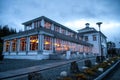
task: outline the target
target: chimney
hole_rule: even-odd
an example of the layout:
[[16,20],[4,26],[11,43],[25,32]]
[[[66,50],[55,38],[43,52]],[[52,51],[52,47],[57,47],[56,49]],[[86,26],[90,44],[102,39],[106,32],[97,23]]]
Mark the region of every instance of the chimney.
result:
[[91,24],[87,23],[85,24],[87,29],[88,27],[89,29],[89,25]]

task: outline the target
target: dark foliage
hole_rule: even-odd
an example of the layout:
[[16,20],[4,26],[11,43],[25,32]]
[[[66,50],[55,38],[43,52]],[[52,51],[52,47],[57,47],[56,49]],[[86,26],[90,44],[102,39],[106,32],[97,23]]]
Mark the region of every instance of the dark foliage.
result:
[[0,55],[2,55],[3,47],[3,40],[1,38],[2,37],[6,36],[17,33],[16,30],[17,29],[9,28],[9,26],[7,25],[2,26],[0,25]]
[[29,73],[28,76],[28,80],[44,80],[42,74],[41,73],[33,72],[31,73]]
[[78,67],[78,63],[77,65],[76,61],[73,61],[72,63],[71,61],[70,70],[71,73],[76,73],[80,72],[80,71]]
[[90,67],[92,66],[92,64],[91,60],[86,60],[84,61],[85,65],[85,66]]

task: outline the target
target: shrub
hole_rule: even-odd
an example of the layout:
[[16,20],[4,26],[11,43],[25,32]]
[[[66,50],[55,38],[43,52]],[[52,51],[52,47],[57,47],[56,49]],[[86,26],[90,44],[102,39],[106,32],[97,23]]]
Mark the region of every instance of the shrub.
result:
[[75,76],[76,80],[82,80],[80,79],[84,80],[88,80],[87,79],[86,75],[82,73],[77,73],[79,74],[75,74]]
[[29,73],[28,76],[28,80],[44,80],[42,75],[41,74],[36,72],[31,72],[33,73]]
[[101,62],[100,57],[101,56],[97,56],[96,58],[96,62],[99,63]]
[[72,78],[70,77],[59,77],[61,78],[57,78],[57,80],[72,80]]
[[89,69],[85,69],[84,72],[85,73],[92,76],[96,74],[94,73],[96,72],[92,71],[92,69],[88,68]]
[[1,62],[4,58],[4,55],[0,55],[0,60]]
[[80,72],[80,71],[78,67],[78,63],[77,65],[76,61],[73,61],[72,63],[71,61],[70,70],[71,73],[76,73]]
[[85,66],[90,67],[92,66],[91,60],[86,60],[84,61],[85,65]]

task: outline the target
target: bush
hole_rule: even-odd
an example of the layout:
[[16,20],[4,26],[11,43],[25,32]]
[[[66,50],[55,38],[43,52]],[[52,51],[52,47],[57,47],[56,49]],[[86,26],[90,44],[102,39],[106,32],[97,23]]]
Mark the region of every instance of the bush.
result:
[[57,80],[72,80],[72,78],[68,77],[63,77],[61,78],[57,78]]
[[1,62],[4,58],[4,55],[0,55],[0,60]]
[[85,60],[84,62],[86,67],[91,67],[92,65],[91,60]]
[[99,63],[101,62],[100,57],[101,56],[97,56],[96,58],[96,62]]
[[33,73],[29,73],[28,76],[28,80],[44,80],[41,74],[36,72],[31,72]]
[[88,68],[89,69],[85,69],[84,72],[85,73],[91,76],[95,75],[95,73],[96,72],[92,71],[92,69]]
[[76,73],[80,72],[80,71],[78,67],[78,63],[77,65],[76,61],[73,61],[72,63],[71,61],[70,70],[71,73]]
[[87,80],[87,79],[86,75],[82,73],[77,73],[79,74],[75,74],[75,76],[76,80]]

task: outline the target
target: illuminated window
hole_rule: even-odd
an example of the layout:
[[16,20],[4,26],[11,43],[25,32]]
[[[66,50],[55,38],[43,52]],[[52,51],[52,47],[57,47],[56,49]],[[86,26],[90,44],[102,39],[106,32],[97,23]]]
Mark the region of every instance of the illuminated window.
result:
[[67,41],[63,41],[62,47],[63,45],[62,49],[63,47],[63,51],[65,51],[69,50],[69,45]]
[[96,35],[93,35],[93,41],[94,41],[98,40],[96,39]]
[[56,51],[62,51],[62,45],[61,47],[62,40],[58,39],[56,39],[55,46]]
[[73,33],[68,31],[68,36],[73,37]]
[[48,36],[44,36],[44,50],[51,50],[52,48],[52,38]]
[[60,31],[60,27],[56,26],[55,27],[55,31],[58,32]]
[[43,26],[47,29],[51,29],[51,23],[47,22],[45,22],[45,26]]
[[61,27],[61,32],[62,34],[66,34],[66,33],[65,29],[62,29]]
[[21,38],[20,41],[20,51],[25,51],[26,49],[26,38]]
[[6,47],[5,51],[8,52],[10,51],[10,41],[6,41]]
[[17,39],[13,39],[15,40],[12,40],[12,50],[13,52],[16,51],[17,43]]
[[38,50],[38,36],[36,35],[32,36],[30,36],[30,49],[31,51],[36,50]]

